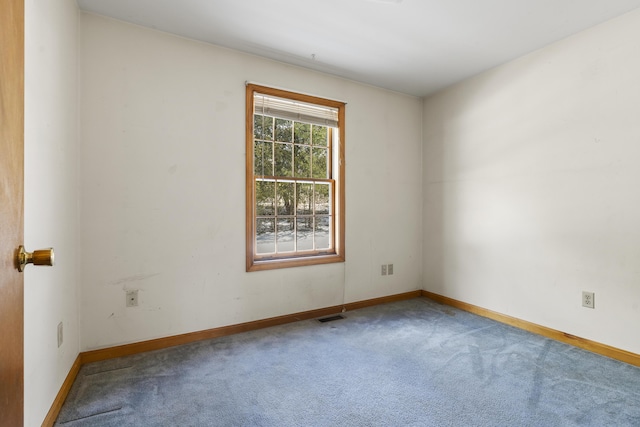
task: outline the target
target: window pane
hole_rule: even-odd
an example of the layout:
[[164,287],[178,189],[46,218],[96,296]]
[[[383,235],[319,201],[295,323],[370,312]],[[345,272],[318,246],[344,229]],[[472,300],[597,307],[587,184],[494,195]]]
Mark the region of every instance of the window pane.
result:
[[294,251],[294,228],[295,220],[292,218],[280,218],[277,222],[276,243],[277,241],[277,252],[289,252]]
[[344,200],[344,147],[342,123],[345,117],[344,104],[277,89],[247,84],[247,99],[246,172],[247,180],[246,195],[249,202],[246,208],[246,227],[249,233],[246,239],[246,271],[258,271],[302,265],[344,261],[344,221],[342,217]]
[[292,176],[292,158],[293,144],[284,144],[276,143],[275,146],[274,173],[275,176],[283,176],[288,177]]
[[296,237],[297,239],[297,250],[313,250],[313,217],[309,216],[310,217],[298,218],[297,221]]
[[315,216],[315,242],[316,250],[326,249],[330,248],[331,241],[330,240],[331,236],[330,229],[330,216],[326,215],[321,216]]
[[315,183],[315,201],[314,205],[316,214],[330,214],[330,184]]
[[275,118],[275,137],[276,141],[285,142],[292,142],[293,127],[293,123],[291,120],[279,119]]
[[273,140],[273,117],[259,115],[255,114],[254,117],[254,138],[257,139],[269,140]]
[[305,144],[307,145],[311,143],[311,125],[309,124],[296,122],[294,126],[294,142],[298,144]]
[[260,254],[275,253],[275,219],[257,219],[256,228],[256,233],[257,253]]
[[326,126],[313,125],[312,132],[312,140],[313,145],[318,146],[327,146],[327,140],[328,130]]
[[256,181],[256,214],[260,216],[269,215],[275,215],[275,183],[268,181]]
[[294,215],[295,197],[295,184],[292,182],[277,182],[277,211],[278,215]]
[[294,150],[294,163],[295,175],[296,177],[309,178],[311,177],[311,147],[307,146],[295,145]]
[[273,176],[273,152],[272,147],[273,143],[267,142],[256,141],[254,151],[254,171],[255,175],[262,176]]
[[328,150],[327,148],[319,148],[313,147],[312,169],[314,178],[328,178],[328,164],[327,160]]
[[313,184],[309,183],[298,183],[296,187],[297,194],[296,201],[296,215],[309,215],[313,214]]

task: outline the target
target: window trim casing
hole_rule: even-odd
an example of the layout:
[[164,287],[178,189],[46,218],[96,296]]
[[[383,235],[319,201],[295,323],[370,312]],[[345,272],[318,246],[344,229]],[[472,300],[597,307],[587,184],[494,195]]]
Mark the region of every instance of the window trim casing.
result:
[[[245,116],[246,128],[246,272],[342,262],[345,261],[345,118],[345,110],[346,104],[342,102],[294,92],[248,83],[246,87],[246,112]],[[254,135],[253,131],[254,97],[255,93],[267,95],[336,108],[338,112],[338,138],[334,138],[333,156],[332,167],[332,177],[335,181],[333,203],[333,211],[334,249],[332,253],[326,254],[296,255],[288,258],[260,259],[255,252],[254,240],[256,217],[254,200],[255,196],[254,161]]]

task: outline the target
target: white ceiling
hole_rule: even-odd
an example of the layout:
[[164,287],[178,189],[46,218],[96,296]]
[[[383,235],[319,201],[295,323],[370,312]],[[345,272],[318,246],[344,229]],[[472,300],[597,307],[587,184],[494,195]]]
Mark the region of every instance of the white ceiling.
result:
[[640,0],[76,0],[81,9],[182,36],[215,44],[409,94],[423,96],[636,8],[640,7]]

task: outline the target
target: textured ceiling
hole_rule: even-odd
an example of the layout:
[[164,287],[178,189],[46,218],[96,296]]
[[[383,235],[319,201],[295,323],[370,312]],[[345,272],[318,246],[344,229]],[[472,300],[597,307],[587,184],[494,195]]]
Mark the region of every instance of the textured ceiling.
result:
[[640,0],[76,0],[81,9],[163,31],[347,78],[412,95],[423,96],[639,7]]

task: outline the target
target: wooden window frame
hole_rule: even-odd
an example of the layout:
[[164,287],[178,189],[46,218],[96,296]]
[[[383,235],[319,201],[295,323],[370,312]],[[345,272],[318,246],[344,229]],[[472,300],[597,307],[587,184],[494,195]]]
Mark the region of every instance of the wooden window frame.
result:
[[[345,103],[337,101],[254,84],[247,84],[246,89],[246,272],[334,263],[345,261],[345,107]],[[334,181],[332,202],[333,246],[332,250],[316,253],[294,253],[272,258],[261,257],[256,253],[255,234],[256,221],[255,200],[254,147],[254,97],[255,93],[335,108],[338,112],[338,138],[333,138],[333,146],[330,153],[330,180]]]

